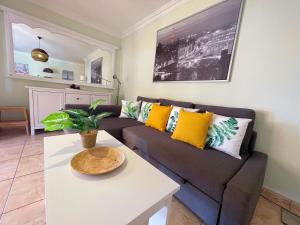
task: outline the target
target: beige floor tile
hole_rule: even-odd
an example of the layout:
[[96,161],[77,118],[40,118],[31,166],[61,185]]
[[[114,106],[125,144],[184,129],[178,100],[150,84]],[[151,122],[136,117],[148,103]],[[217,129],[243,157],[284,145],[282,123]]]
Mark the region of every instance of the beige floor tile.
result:
[[22,176],[41,171],[44,169],[44,155],[42,154],[38,155],[36,155],[30,156],[22,157],[19,163],[19,165],[17,169],[16,177]]
[[30,145],[26,144],[24,147],[24,151],[23,149],[22,157],[27,156],[35,155],[39,154],[43,154],[43,143],[36,143],[34,144],[28,144]]
[[1,221],[0,224],[3,225],[45,225],[46,221],[45,220],[45,214],[44,201],[39,201],[21,208],[19,208],[15,210],[2,215]]
[[13,178],[15,174],[18,164],[19,159],[11,159],[13,160],[8,160],[0,162],[0,181],[7,180]]
[[201,220],[200,220],[187,208],[175,198],[173,198],[172,203],[170,214],[170,219],[168,224],[171,225],[199,225],[201,224]]
[[26,145],[39,144],[43,144],[43,139],[38,139],[28,138],[26,142]]
[[36,134],[38,135],[30,136],[28,139],[27,137],[26,144],[36,144],[41,143],[39,144],[43,143],[45,135],[41,134]]
[[0,135],[0,143],[3,144],[7,144],[11,143],[18,144],[24,144],[26,141],[27,137],[22,135],[23,136],[13,136],[13,134],[5,136],[1,135],[3,136]]
[[14,159],[20,158],[22,151],[23,148],[23,144],[2,144],[0,141],[0,162],[3,161]]
[[265,197],[265,198],[269,200],[286,209],[289,209],[291,202],[292,201],[283,196],[269,189],[263,187],[261,195]]
[[300,204],[296,202],[293,201],[291,202],[290,211],[298,216],[300,216]]
[[38,172],[40,173],[36,173],[16,178],[13,182],[11,190],[9,194],[7,202],[5,207],[4,212],[7,212],[15,209],[32,203],[40,200],[44,199],[44,185],[43,172]]
[[277,205],[274,204],[268,200],[262,197],[260,197],[258,204],[255,211],[254,215],[252,219],[251,225],[283,225],[281,222],[281,208]]
[[8,193],[9,192],[12,181],[12,179],[10,180],[8,180],[0,182],[0,216],[2,213],[4,208]]

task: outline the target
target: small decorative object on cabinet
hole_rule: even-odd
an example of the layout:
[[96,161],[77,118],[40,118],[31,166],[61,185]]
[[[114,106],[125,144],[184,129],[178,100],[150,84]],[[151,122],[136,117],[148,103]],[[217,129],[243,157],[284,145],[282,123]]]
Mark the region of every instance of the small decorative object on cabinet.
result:
[[73,84],[69,86],[71,87],[69,88],[73,89],[80,90],[80,86],[75,84]]
[[60,111],[60,110],[64,109],[66,104],[79,105],[90,105],[94,101],[98,99],[102,99],[104,104],[111,104],[111,93],[92,92],[88,91],[78,90],[68,88],[64,89],[58,89],[35,87],[26,87],[29,89],[30,117],[31,135],[34,135],[36,129],[43,129],[44,125],[40,121],[46,117],[46,116],[54,112]]

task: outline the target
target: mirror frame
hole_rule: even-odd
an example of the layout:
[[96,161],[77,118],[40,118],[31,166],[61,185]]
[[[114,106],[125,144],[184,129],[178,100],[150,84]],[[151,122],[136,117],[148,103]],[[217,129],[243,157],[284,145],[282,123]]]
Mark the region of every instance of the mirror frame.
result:
[[112,63],[111,67],[112,77],[115,72],[116,51],[118,48],[117,46],[92,38],[82,34],[52,23],[42,20],[20,12],[11,9],[6,7],[0,6],[0,8],[4,13],[4,23],[5,35],[6,51],[7,59],[8,77],[14,78],[43,81],[47,82],[56,83],[75,84],[83,86],[88,86],[106,88],[113,88],[113,79],[111,80],[109,85],[97,84],[80,82],[63,80],[57,79],[52,79],[40,77],[30,76],[21,76],[16,74],[14,70],[14,56],[13,52],[14,50],[12,30],[12,24],[15,23],[21,24],[25,24],[33,28],[40,28],[45,29],[52,33],[57,34],[63,35],[88,44],[93,45],[103,50],[109,51],[112,55]]

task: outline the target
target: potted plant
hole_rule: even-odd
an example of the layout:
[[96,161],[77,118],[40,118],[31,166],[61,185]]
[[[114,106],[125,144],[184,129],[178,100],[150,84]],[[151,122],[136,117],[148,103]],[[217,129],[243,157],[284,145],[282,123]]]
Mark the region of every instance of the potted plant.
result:
[[91,109],[90,114],[84,110],[80,109],[67,109],[56,112],[49,115],[43,120],[41,121],[45,127],[45,131],[56,131],[60,130],[71,129],[79,131],[82,141],[83,147],[87,148],[91,148],[95,146],[96,142],[97,135],[99,127],[99,121],[104,118],[109,116],[113,113],[109,112],[103,112],[97,115],[93,115],[94,110],[100,105],[103,101],[99,99],[91,103],[89,109]]

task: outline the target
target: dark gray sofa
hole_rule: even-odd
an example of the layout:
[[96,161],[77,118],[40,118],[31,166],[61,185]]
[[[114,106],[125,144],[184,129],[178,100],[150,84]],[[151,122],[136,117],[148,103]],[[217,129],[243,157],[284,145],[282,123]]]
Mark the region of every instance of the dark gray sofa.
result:
[[[254,150],[256,138],[256,133],[253,129],[255,117],[255,112],[249,109],[233,108],[195,104],[188,102],[181,102],[164,99],[155,99],[138,97],[138,100],[158,102],[162,105],[174,105],[184,107],[197,108],[201,111],[210,111],[222,115],[243,118],[249,118],[253,120],[249,125],[240,152],[242,157],[241,161],[219,151],[211,149],[202,151],[190,145],[170,138],[171,134],[153,129],[135,120],[122,118],[118,118],[121,108],[120,106],[99,106],[95,112],[98,113],[106,111],[113,112],[111,117],[103,119],[100,124],[101,129],[105,130],[125,144],[134,151],[181,185],[181,190],[174,195],[203,220],[209,225],[249,225],[262,188],[265,172],[267,160],[267,156]],[[88,109],[88,107],[83,105],[75,106],[71,104],[66,107],[79,108]]]

